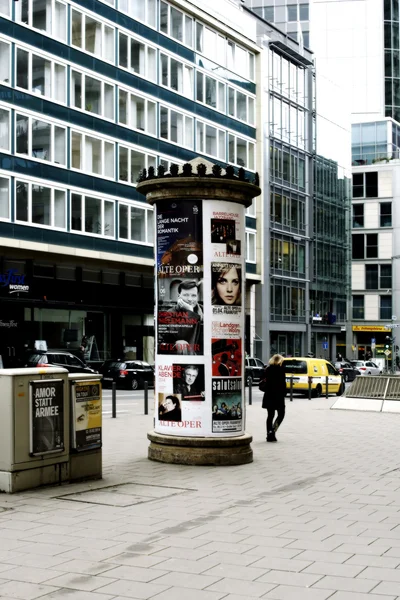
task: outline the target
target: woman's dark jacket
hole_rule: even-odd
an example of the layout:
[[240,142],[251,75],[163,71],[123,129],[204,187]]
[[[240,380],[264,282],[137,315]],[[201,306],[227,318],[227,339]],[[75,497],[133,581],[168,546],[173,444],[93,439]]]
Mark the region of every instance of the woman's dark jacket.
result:
[[267,390],[264,394],[262,404],[262,408],[270,408],[282,404],[286,395],[286,383],[285,370],[284,366],[274,365],[269,365],[264,372],[264,377],[267,383]]

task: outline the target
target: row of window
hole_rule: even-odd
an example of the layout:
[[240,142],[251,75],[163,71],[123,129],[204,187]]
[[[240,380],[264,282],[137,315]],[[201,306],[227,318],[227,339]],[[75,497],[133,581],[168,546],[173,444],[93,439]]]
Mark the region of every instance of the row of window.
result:
[[[219,63],[241,76],[251,80],[255,80],[255,58],[254,54],[181,11],[161,0],[160,5],[160,32],[191,48],[213,60],[218,56]],[[71,11],[71,45],[113,64],[115,60],[115,27],[73,7]],[[68,38],[68,18],[67,3],[57,0],[19,0],[15,5],[15,21],[38,30],[66,43]],[[143,21],[156,28],[157,24],[156,0],[121,0],[118,8],[127,13],[133,18]],[[11,18],[11,9],[10,0],[1,0],[0,13]]]
[[283,239],[271,238],[270,243],[270,260],[271,268],[277,271],[281,271],[290,272],[291,274],[304,275],[305,273],[305,246],[293,241],[288,241]]
[[295,149],[286,147],[279,147],[275,145],[270,147],[270,174],[272,178],[278,182],[292,186],[298,186],[299,188],[304,190],[306,186],[306,164],[304,156],[301,156]]
[[[255,170],[255,145],[251,142],[200,121],[196,121],[196,128],[194,132],[194,119],[174,110],[160,106],[160,137],[176,144],[217,158],[225,163],[227,158],[230,163],[252,170]],[[15,153],[65,166],[67,166],[67,128],[40,118],[15,112]],[[110,178],[115,178],[115,142],[90,134],[70,129],[71,145],[71,168]],[[147,102],[143,105],[135,96],[130,95],[129,107],[131,122],[136,121],[150,128],[155,120],[154,107]],[[0,107],[0,150],[11,151],[11,111]],[[148,166],[145,150],[137,150],[137,156],[141,155],[142,168],[156,165],[151,160]]]
[[[160,53],[160,83],[189,98],[194,99],[230,116],[251,125],[255,125],[255,99],[242,91],[235,89],[197,69],[195,80],[194,75],[195,69],[168,55]],[[16,87],[67,105],[67,65],[17,46],[16,51],[16,60],[15,81]],[[71,106],[103,117],[111,120],[115,120],[115,103],[114,99],[116,86],[112,83],[104,81],[70,67]],[[157,77],[156,58],[156,51],[130,38],[130,49],[128,53],[127,36],[120,35],[120,58],[122,46],[126,47],[127,53],[119,65],[155,81]],[[11,80],[11,45],[5,41],[0,41],[0,81],[9,84]],[[130,92],[119,89],[120,108],[123,112],[124,95]],[[143,104],[145,98],[137,96]]]
[[[392,227],[392,202],[380,202],[379,205],[379,227]],[[364,211],[365,209],[364,204],[353,204],[352,207],[353,218],[352,219],[352,228],[364,228]]]
[[298,109],[295,105],[291,105],[287,102],[277,97],[271,96],[270,101],[270,135],[275,138],[281,140],[304,150],[306,141],[306,113],[302,109]]
[[303,321],[305,317],[305,289],[301,285],[296,282],[290,282],[279,280],[274,280],[270,287],[270,312],[272,321],[278,321],[282,320],[293,321]]
[[[117,207],[118,211],[118,239],[153,244],[153,209],[138,207],[109,199],[100,198],[93,195],[71,191],[70,198],[70,222],[68,228],[67,213],[67,190],[38,183],[16,179],[15,184],[15,222],[30,224],[87,234],[92,234],[114,239],[117,237],[115,220]],[[10,178],[0,176],[0,219],[11,220],[10,194],[11,188]]]
[[[379,298],[379,319],[386,320],[391,320],[392,310],[392,297],[387,295],[380,295]],[[365,320],[365,297],[362,295],[353,295],[352,300],[352,318]]]
[[[70,195],[70,219],[68,223],[68,194],[66,189],[16,178],[15,185],[15,222],[86,234],[96,235],[104,237],[148,244],[153,244],[153,212],[151,208],[137,206],[71,190]],[[0,220],[11,221],[11,178],[0,175]],[[247,261],[256,263],[256,232],[246,231]],[[116,226],[116,209],[118,213],[118,232]]]
[[270,87],[276,93],[302,106],[306,106],[308,98],[306,83],[306,69],[296,65],[270,49],[269,54],[269,69]]
[[292,194],[283,191],[279,193],[275,191],[270,193],[270,218],[273,223],[292,229],[301,230],[305,230],[305,198]]

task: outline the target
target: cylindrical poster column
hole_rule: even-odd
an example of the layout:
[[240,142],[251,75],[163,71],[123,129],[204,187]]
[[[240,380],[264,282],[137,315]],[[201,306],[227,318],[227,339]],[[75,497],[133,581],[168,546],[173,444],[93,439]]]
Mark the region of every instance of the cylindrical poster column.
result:
[[[245,208],[260,191],[256,185],[244,181],[243,171],[239,180],[228,170],[229,177],[220,175],[220,170],[214,166],[214,174],[208,175],[204,163],[197,167],[202,176],[190,175],[194,162],[185,166],[181,176],[175,171],[174,176],[150,177],[138,185],[138,190],[147,194],[147,199],[155,208],[155,424],[154,431],[149,436],[152,443],[148,455],[157,460],[196,464],[223,464],[226,457],[221,461],[221,455],[232,454],[232,439],[240,455],[239,459],[229,459],[227,464],[249,462],[250,442],[245,432],[244,372],[245,300]],[[242,446],[248,446],[246,461],[244,451]],[[224,438],[226,443],[216,443]]]

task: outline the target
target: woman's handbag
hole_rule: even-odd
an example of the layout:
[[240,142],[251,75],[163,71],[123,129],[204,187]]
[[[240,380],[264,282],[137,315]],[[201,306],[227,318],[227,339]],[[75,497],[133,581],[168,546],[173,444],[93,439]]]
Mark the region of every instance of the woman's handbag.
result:
[[264,378],[265,379],[261,379],[259,383],[259,390],[263,392],[266,392],[268,388],[268,384],[266,379]]

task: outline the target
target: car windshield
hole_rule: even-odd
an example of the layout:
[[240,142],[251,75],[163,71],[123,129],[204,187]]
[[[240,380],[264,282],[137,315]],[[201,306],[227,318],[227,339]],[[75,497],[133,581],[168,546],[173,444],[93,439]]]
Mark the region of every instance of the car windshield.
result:
[[29,356],[28,362],[36,363],[40,363],[44,364],[48,363],[48,360],[46,355],[42,354],[33,354]]
[[105,364],[105,367],[110,368],[125,369],[126,367],[126,363],[113,361]]
[[307,365],[305,361],[295,360],[285,360],[283,364],[284,364],[285,370],[286,372],[293,373],[306,374],[307,372]]
[[360,367],[364,366],[364,362],[362,361],[356,361],[351,364],[354,364],[352,365],[356,367]]

